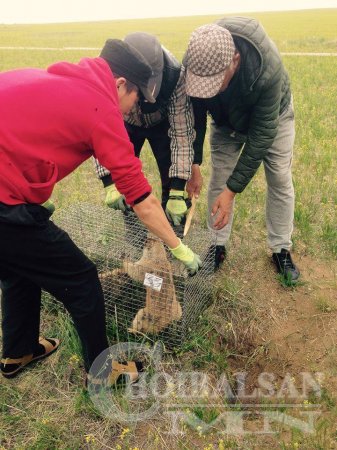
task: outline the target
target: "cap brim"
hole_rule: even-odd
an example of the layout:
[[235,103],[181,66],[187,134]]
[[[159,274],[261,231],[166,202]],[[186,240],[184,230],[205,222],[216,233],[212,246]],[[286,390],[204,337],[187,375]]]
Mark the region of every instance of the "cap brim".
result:
[[148,101],[150,103],[155,103],[156,101],[156,100],[152,95],[148,88],[148,87],[139,86],[139,88],[146,101]]
[[187,67],[186,74],[186,92],[188,96],[199,98],[209,98],[213,97],[218,94],[222,85],[225,75],[224,71],[214,75],[208,76],[201,76],[197,75],[192,72]]
[[155,103],[156,102],[156,98],[160,90],[162,81],[163,72],[161,72],[156,75],[150,78],[147,86],[145,87],[143,86],[139,86],[140,89],[143,95],[147,101],[151,103]]
[[149,89],[153,97],[156,99],[159,93],[161,87],[163,75],[163,71],[161,69],[161,71],[157,73],[157,74],[150,78],[148,85],[148,89]]

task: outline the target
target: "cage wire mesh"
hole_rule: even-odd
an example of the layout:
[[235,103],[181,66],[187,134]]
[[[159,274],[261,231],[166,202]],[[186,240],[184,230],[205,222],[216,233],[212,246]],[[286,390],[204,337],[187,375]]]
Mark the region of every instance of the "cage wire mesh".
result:
[[203,264],[196,276],[189,277],[184,265],[175,259],[161,241],[149,232],[132,211],[126,215],[103,206],[82,203],[70,206],[58,214],[54,222],[67,232],[81,250],[96,264],[104,294],[108,321],[112,320],[123,337],[128,333],[128,338],[133,335],[162,341],[171,348],[180,346],[194,327],[201,313],[211,302],[213,286],[214,258],[213,248],[215,241],[215,235],[193,223],[183,241],[200,256]]

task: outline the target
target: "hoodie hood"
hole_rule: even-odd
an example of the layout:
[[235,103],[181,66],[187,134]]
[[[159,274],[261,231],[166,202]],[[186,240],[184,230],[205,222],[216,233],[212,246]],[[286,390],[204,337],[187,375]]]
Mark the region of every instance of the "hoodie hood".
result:
[[116,96],[118,99],[116,86],[114,78],[110,68],[106,61],[100,57],[95,58],[84,58],[80,60],[80,62],[75,64],[67,62],[58,62],[48,67],[47,72],[56,75],[76,78],[90,84],[103,94],[106,95],[115,102]]

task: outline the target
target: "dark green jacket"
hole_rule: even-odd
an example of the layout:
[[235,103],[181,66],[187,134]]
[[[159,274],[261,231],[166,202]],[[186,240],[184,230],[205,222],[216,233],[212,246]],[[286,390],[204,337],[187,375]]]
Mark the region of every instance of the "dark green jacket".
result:
[[246,136],[246,142],[236,166],[227,183],[230,190],[237,193],[242,192],[254,175],[271,145],[277,133],[279,115],[289,106],[291,95],[288,75],[282,63],[280,55],[275,45],[267,35],[261,25],[255,19],[244,17],[231,17],[219,20],[217,24],[229,30],[241,57],[240,67],[225,91],[210,99],[200,99],[192,98],[195,117],[196,139],[194,145],[196,154],[201,156],[206,129],[206,112],[210,114],[216,125],[224,125],[230,135],[235,139],[234,131]]

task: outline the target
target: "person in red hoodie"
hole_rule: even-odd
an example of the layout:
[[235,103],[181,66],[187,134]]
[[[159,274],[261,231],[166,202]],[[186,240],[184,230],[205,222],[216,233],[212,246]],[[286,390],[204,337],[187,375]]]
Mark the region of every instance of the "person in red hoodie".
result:
[[136,158],[123,122],[123,115],[129,112],[139,97],[139,91],[150,102],[154,102],[150,67],[138,51],[121,40],[109,39],[103,48],[100,57],[83,59],[77,64],[61,62],[52,65],[46,69],[22,69],[0,73],[0,275],[2,295],[2,323],[3,357],[0,364],[0,371],[7,378],[13,377],[31,362],[49,355],[60,345],[58,339],[39,338],[41,289],[47,291],[64,304],[71,316],[82,343],[85,368],[87,372],[98,355],[108,347],[105,325],[104,298],[95,265],[81,252],[66,233],[49,220],[51,213],[43,206],[48,200],[56,183],[64,178],[91,156],[98,158],[111,173],[118,189],[125,197],[140,219],[149,229],[166,243],[175,257],[183,262],[192,275],[201,265],[199,257],[178,239],[167,220],[159,202],[151,193],[151,187],[142,172],[140,159]]

